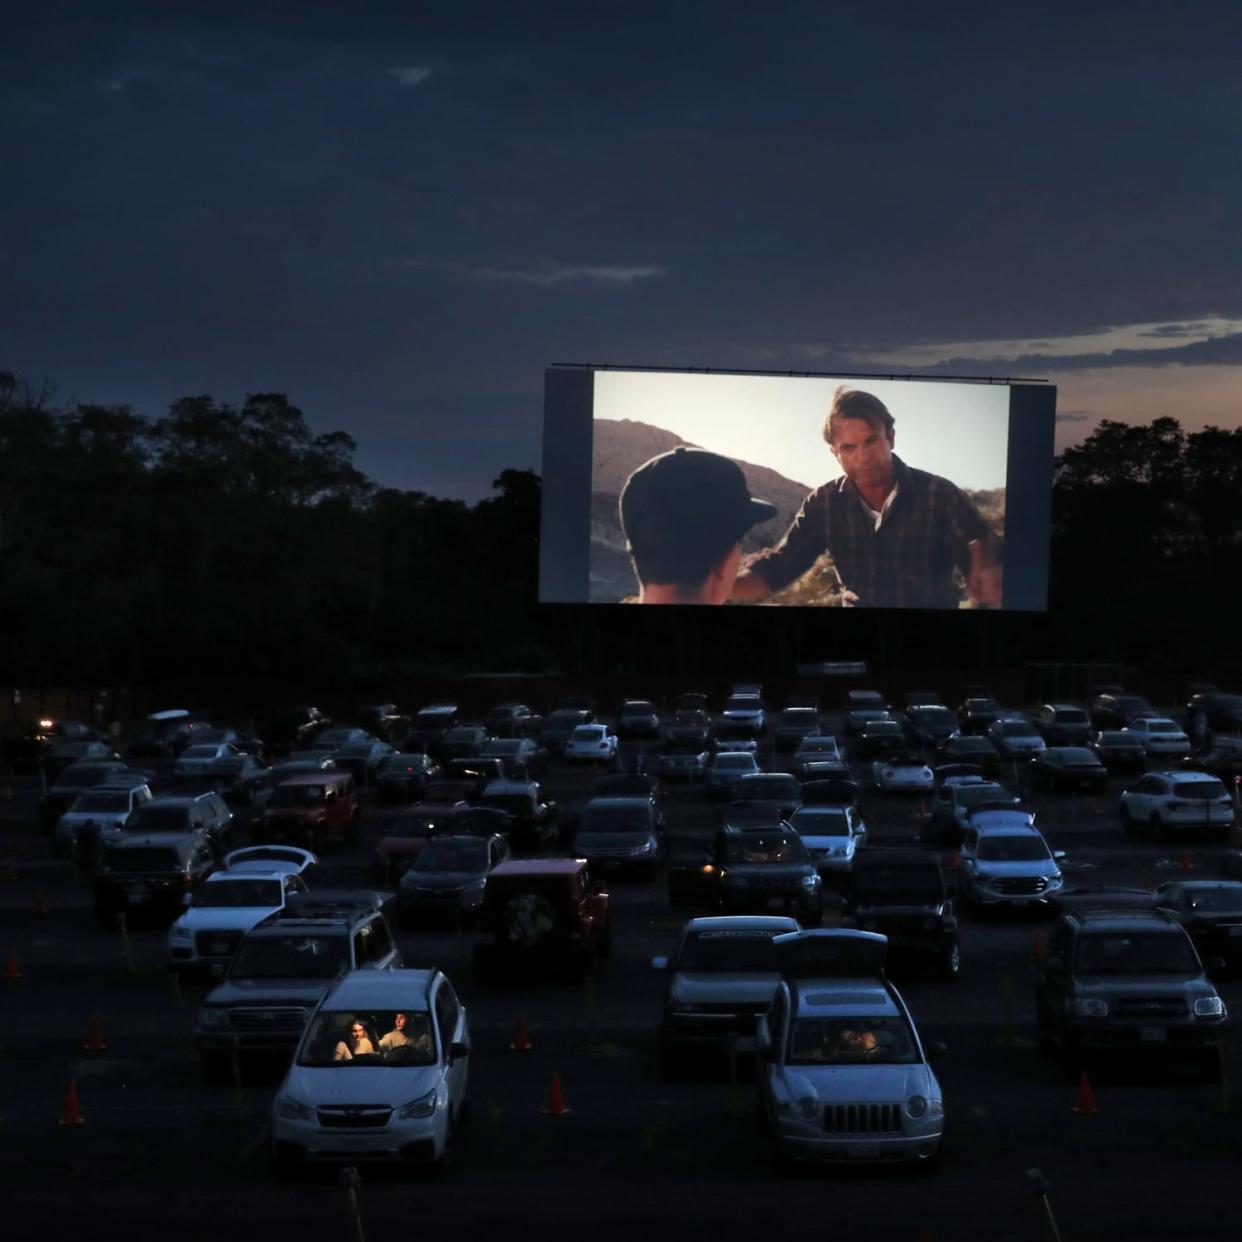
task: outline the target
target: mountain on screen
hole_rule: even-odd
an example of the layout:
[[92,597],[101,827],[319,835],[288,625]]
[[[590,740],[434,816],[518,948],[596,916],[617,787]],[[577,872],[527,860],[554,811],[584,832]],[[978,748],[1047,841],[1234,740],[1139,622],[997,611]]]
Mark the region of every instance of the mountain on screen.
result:
[[[597,602],[615,602],[638,591],[619,518],[618,504],[621,490],[632,471],[654,456],[691,442],[663,429],[631,420],[596,420],[593,425],[591,565],[590,599]],[[743,552],[752,552],[778,543],[811,488],[807,484],[794,481],[767,467],[738,460],[752,495],[770,501],[779,511],[773,519],[751,529],[743,540]]]

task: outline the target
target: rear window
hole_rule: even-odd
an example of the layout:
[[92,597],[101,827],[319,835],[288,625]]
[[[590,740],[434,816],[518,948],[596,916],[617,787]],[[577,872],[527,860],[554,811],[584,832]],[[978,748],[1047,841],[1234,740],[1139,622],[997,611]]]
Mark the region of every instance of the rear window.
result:
[[602,726],[587,725],[575,727],[572,737],[574,741],[581,742],[592,742],[601,740],[605,734]]
[[181,806],[157,806],[148,804],[136,810],[127,827],[136,832],[184,831],[188,822],[188,808]]
[[685,941],[676,964],[676,970],[687,973],[736,972],[780,972],[772,937],[777,932],[754,929],[722,929],[689,936]]
[[791,820],[791,826],[801,834],[812,837],[821,836],[849,836],[849,821],[844,811],[833,808],[821,809],[808,809],[804,808],[795,813]]
[[98,790],[93,790],[79,796],[73,807],[74,812],[109,812],[128,811],[130,804],[129,793]]
[[1197,779],[1193,781],[1182,781],[1173,785],[1173,793],[1175,797],[1187,799],[1198,799],[1207,800],[1225,797],[1227,792],[1223,783],[1218,780]]
[[343,935],[309,934],[250,936],[243,941],[229,973],[231,977],[254,978],[305,977],[330,979],[349,966],[347,938]]
[[196,907],[225,908],[258,907],[275,907],[281,905],[281,885],[279,881],[263,880],[231,880],[206,884],[196,895],[192,904]]
[[791,776],[753,776],[744,779],[737,788],[737,797],[742,798],[763,799],[761,798],[784,798],[797,795],[799,790],[798,782]]
[[1055,710],[1054,716],[1057,723],[1068,724],[1085,724],[1089,723],[1086,712],[1081,709],[1073,708]]
[[158,848],[138,848],[136,849],[117,849],[110,851],[107,860],[107,868],[114,872],[179,871],[181,865],[180,858],[175,850]]
[[743,752],[730,752],[715,756],[713,767],[718,770],[739,770],[752,771],[756,765],[752,756]]
[[956,803],[962,807],[970,807],[984,802],[1007,800],[1007,794],[1001,787],[994,785],[961,786],[956,790],[955,797]]

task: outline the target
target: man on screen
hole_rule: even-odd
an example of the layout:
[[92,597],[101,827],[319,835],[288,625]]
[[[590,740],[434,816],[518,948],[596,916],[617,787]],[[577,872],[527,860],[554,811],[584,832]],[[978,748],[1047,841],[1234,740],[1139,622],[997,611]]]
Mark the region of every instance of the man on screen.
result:
[[875,395],[843,385],[837,389],[822,434],[844,475],[810,492],[779,545],[758,554],[736,578],[733,599],[757,601],[781,589],[805,573],[825,551],[830,552],[842,581],[859,606],[956,609],[961,601],[953,570],[961,570],[969,598],[981,606],[999,607],[1002,599],[1001,543],[975,505],[957,486],[943,478],[908,466],[892,452],[895,443],[894,418]]
[[776,515],[774,505],[752,497],[743,472],[732,460],[696,447],[680,446],[645,462],[630,475],[620,494],[620,518],[641,590],[638,602],[648,604],[721,604],[729,597],[741,562],[741,539],[751,527]]

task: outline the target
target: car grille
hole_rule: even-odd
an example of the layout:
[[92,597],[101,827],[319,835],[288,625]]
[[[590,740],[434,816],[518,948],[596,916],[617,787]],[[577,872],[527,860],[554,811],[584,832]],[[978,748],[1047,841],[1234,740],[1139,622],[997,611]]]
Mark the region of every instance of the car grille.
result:
[[208,957],[231,956],[235,953],[244,933],[240,931],[206,931],[197,933],[195,939],[196,950],[199,956]]
[[231,1027],[238,1030],[259,1031],[275,1033],[296,1033],[301,1031],[305,1017],[305,1010],[301,1007],[280,1007],[260,1008],[236,1008],[230,1011],[229,1019]]
[[381,1128],[387,1126],[393,1110],[390,1106],[374,1105],[322,1106],[316,1110],[320,1126],[326,1128]]
[[1179,998],[1123,998],[1117,1002],[1116,1013],[1118,1017],[1143,1018],[1185,1017],[1188,1011],[1185,1002]]
[[1030,895],[1042,893],[1047,888],[1047,880],[1043,877],[1005,877],[993,880],[993,886],[998,893],[1010,895]]
[[900,1104],[841,1104],[825,1106],[825,1131],[834,1134],[871,1134],[900,1132],[902,1128]]

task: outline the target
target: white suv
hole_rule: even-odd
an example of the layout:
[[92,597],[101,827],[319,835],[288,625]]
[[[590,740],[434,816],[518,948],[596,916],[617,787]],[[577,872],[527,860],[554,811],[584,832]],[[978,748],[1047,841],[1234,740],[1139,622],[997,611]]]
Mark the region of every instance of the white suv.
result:
[[1224,784],[1210,773],[1187,771],[1163,771],[1148,773],[1138,780],[1133,788],[1122,792],[1120,804],[1120,816],[1123,828],[1128,834],[1145,827],[1156,838],[1164,836],[1168,830],[1208,828],[1225,837],[1234,818],[1234,802]]
[[[152,800],[153,795],[147,784],[122,785],[105,782],[81,792],[55,826],[53,841],[54,854],[61,858],[71,857],[80,842],[89,850],[96,850],[101,844],[110,844],[119,839],[126,822],[136,808]],[[85,841],[84,834],[94,834],[94,841]]]
[[319,1162],[425,1164],[446,1170],[452,1162],[455,1130],[465,1113],[470,1040],[466,1013],[448,979],[440,971],[400,969],[386,972],[352,971],[337,980],[313,1013],[273,1105],[271,1125],[273,1171],[279,1174],[299,1165]]
[[1040,832],[1033,826],[1033,816],[1019,808],[980,811],[971,815],[964,832],[960,852],[962,900],[974,908],[1045,908],[1058,897],[1064,883],[1058,862],[1065,856],[1063,851],[1053,852]]

